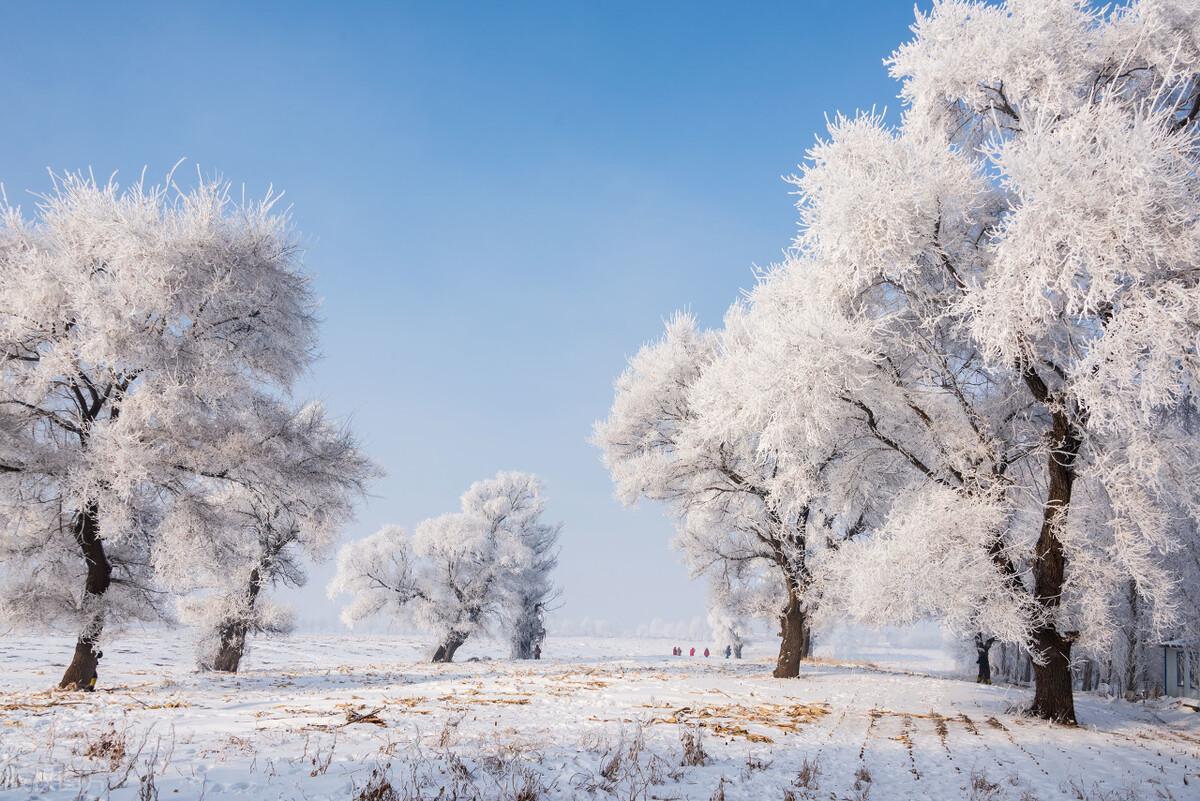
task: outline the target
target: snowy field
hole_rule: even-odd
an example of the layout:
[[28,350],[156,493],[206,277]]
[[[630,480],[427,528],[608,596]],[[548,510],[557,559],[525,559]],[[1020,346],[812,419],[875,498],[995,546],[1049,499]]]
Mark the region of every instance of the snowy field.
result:
[[107,650],[100,670],[102,690],[92,695],[49,693],[72,646],[64,639],[8,635],[0,639],[0,798],[9,799],[430,799],[789,799],[1200,799],[1200,716],[1161,703],[1151,706],[1080,696],[1081,729],[1059,728],[1016,714],[1028,691],[978,685],[951,677],[948,659],[936,651],[877,650],[869,663],[825,659],[806,665],[796,681],[770,678],[769,641],[751,649],[745,661],[664,656],[676,642],[656,639],[562,638],[548,640],[547,659],[533,664],[504,661],[499,643],[469,642],[456,665],[421,664],[425,643],[409,637],[309,635],[256,643],[240,676],[204,675],[191,670],[190,643],[182,633],[124,635]]

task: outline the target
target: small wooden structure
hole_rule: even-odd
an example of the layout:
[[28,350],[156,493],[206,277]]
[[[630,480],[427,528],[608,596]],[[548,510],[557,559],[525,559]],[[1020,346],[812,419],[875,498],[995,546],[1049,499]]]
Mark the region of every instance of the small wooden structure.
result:
[[1185,698],[1200,703],[1200,643],[1175,640],[1162,643],[1163,657],[1163,685],[1165,693],[1169,696]]

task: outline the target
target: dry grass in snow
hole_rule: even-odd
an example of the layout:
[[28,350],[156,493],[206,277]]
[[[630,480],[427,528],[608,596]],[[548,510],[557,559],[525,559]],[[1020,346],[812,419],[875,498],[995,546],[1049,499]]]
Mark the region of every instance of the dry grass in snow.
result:
[[[259,643],[239,676],[194,673],[186,635],[146,633],[115,641],[101,668],[101,691],[90,695],[49,692],[70,643],[56,639],[5,636],[1,665],[8,680],[0,699],[0,799],[339,799],[343,801],[617,799],[780,799],[930,799],[1119,801],[1200,798],[1200,717],[1168,707],[1080,697],[1080,729],[1054,726],[1019,715],[1027,690],[986,686],[904,668],[903,658],[881,667],[824,660],[806,665],[799,680],[771,679],[765,644],[746,662],[664,657],[672,643],[657,640],[565,639],[551,642],[544,661],[519,663],[494,658],[439,666],[419,662],[423,645],[409,638],[309,636]],[[484,642],[463,650],[464,658],[498,655],[500,646]]]

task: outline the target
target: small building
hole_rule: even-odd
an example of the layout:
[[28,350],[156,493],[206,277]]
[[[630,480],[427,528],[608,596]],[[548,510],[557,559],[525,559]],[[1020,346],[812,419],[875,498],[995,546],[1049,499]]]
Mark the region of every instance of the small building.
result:
[[1196,643],[1177,640],[1163,643],[1163,685],[1165,693],[1170,696],[1200,700],[1200,643]]

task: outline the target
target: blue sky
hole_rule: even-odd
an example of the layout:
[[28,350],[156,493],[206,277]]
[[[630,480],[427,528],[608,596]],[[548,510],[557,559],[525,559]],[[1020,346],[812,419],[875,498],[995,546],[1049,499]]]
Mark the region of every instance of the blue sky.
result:
[[[757,266],[775,261],[795,231],[795,213],[784,181],[833,112],[899,106],[881,60],[909,35],[910,1],[786,3],[219,3],[8,4],[0,12],[6,61],[0,134],[0,178],[13,202],[48,187],[47,171],[92,167],[98,175],[162,177],[181,156],[260,195],[269,184],[286,191],[323,304],[322,359],[297,391],[350,418],[365,448],[387,471],[348,536],[362,536],[388,521],[408,526],[451,508],[468,483],[502,469],[532,470],[545,478],[553,516],[565,523],[559,579],[565,588],[563,618],[605,620],[618,630],[657,618],[681,620],[703,615],[703,584],[691,582],[670,547],[672,523],[658,507],[622,510],[588,437],[592,421],[607,414],[614,377],[673,309],[689,308],[714,326]],[[319,625],[337,618],[322,592],[329,570],[319,566],[308,589],[297,594],[302,621]]]

